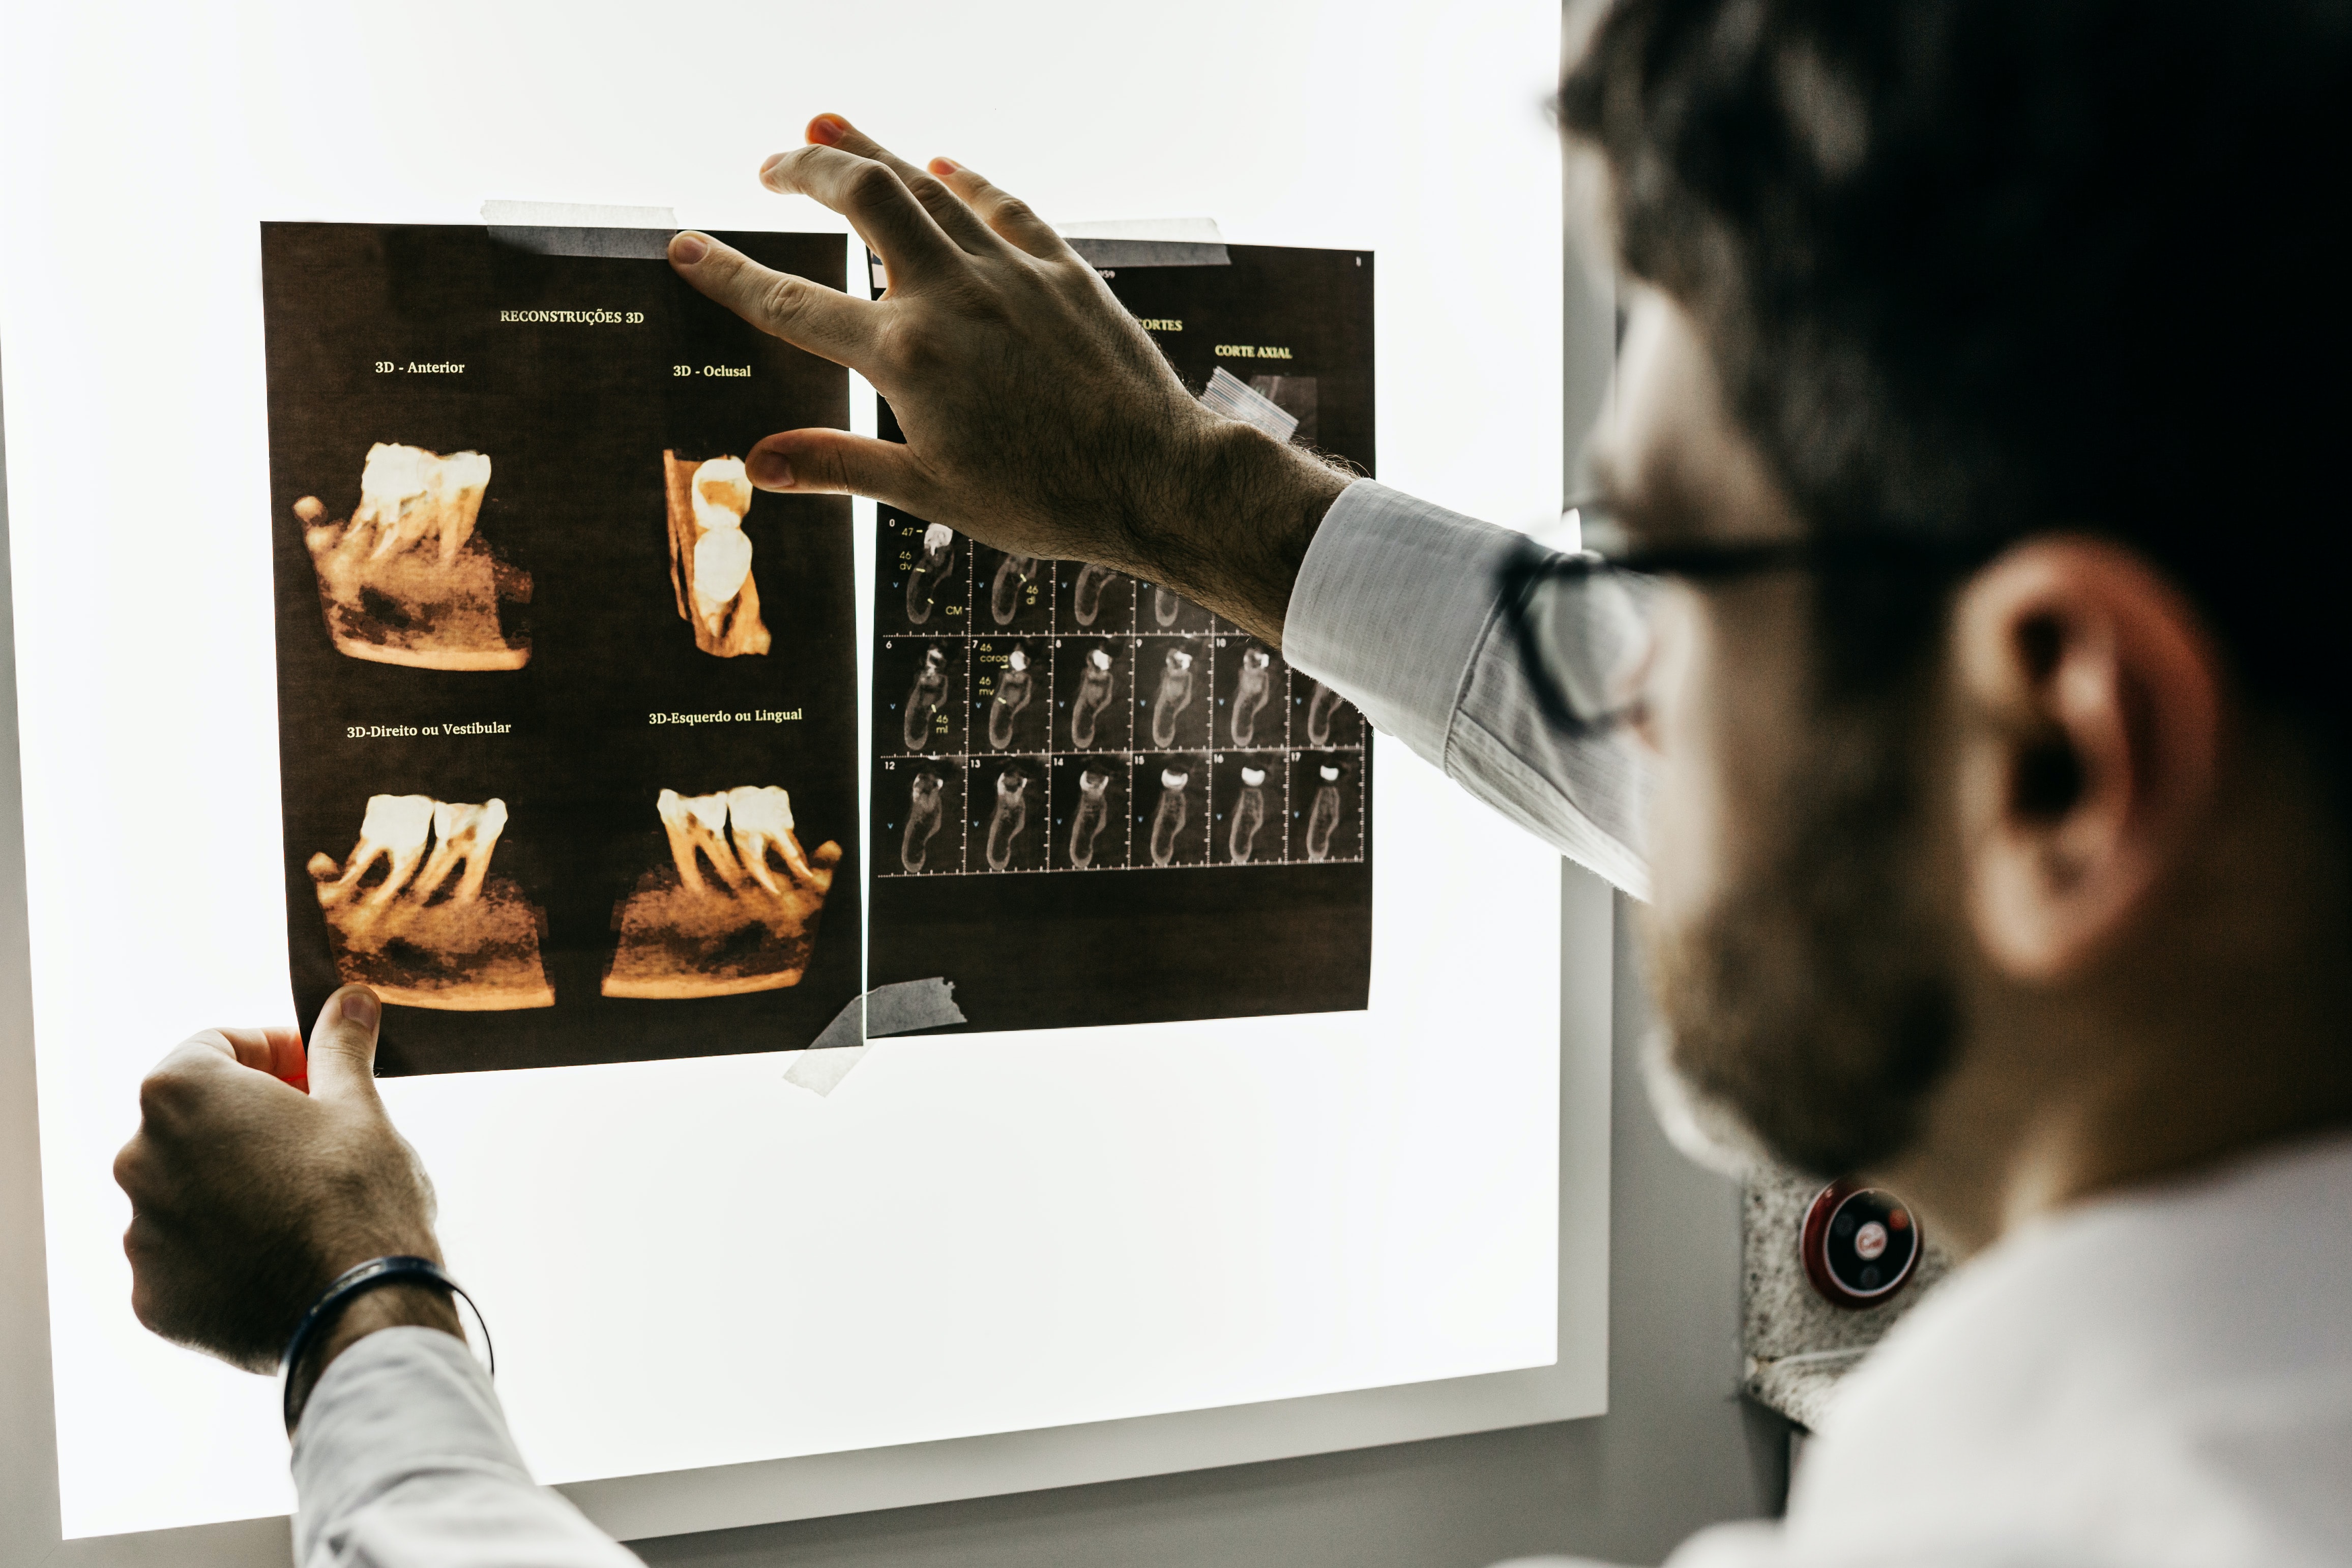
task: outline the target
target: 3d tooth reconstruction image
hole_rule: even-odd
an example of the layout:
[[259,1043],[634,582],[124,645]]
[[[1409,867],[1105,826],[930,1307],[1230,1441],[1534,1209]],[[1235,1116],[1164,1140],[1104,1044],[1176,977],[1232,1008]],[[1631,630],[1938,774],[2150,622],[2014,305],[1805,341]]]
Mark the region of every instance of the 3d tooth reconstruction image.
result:
[[654,807],[667,836],[670,862],[647,869],[616,913],[617,944],[601,989],[605,996],[666,1000],[735,995],[794,986],[802,977],[843,850],[830,840],[807,855],[796,836],[789,793],[782,787],[743,787],[697,797],[662,789]]
[[530,575],[498,559],[476,528],[492,472],[491,458],[475,451],[444,455],[415,446],[378,443],[368,450],[361,476],[359,503],[347,521],[328,521],[328,507],[317,496],[304,496],[293,505],[313,564],[327,626],[336,650],[352,658],[416,668],[456,671],[514,670],[523,666],[531,655],[527,637],[502,629],[501,605],[529,602]]
[[[947,529],[927,555],[925,524],[894,539],[890,577],[864,580],[859,518],[848,497],[761,491],[746,463],[772,431],[849,425],[849,371],[757,329],[662,264],[572,253],[566,233],[523,225],[262,222],[259,226],[268,502],[247,518],[269,552],[279,833],[272,845],[293,1002],[306,1025],[343,982],[365,979],[391,1000],[375,1064],[380,1077],[516,1071],[803,1049],[865,988],[866,853],[899,877],[899,842],[852,835],[871,809],[860,783],[866,724],[894,752],[926,648],[942,645],[929,703],[911,715],[929,765],[946,780],[938,833],[913,852],[929,876],[965,871],[967,740],[979,727],[966,680],[971,544]],[[765,266],[838,289],[848,262],[839,234],[732,233],[727,243]],[[901,633],[887,705],[861,694],[860,623],[869,606]],[[1042,667],[1029,723],[1055,711]],[[925,628],[899,621],[908,599],[930,607]],[[892,779],[891,813],[908,801],[905,773]]]
[[752,570],[753,546],[741,527],[753,496],[742,460],[730,455],[697,462],[664,451],[670,571],[679,615],[691,625],[697,647],[719,658],[769,653],[772,636],[761,618],[760,598]]
[[509,879],[490,877],[491,857],[509,818],[503,800],[470,804],[441,802],[429,796],[378,794],[368,799],[357,844],[342,862],[321,852],[308,862],[341,980],[370,985],[387,1004],[457,1011],[490,1011],[551,1007],[555,998],[541,960],[541,915]]

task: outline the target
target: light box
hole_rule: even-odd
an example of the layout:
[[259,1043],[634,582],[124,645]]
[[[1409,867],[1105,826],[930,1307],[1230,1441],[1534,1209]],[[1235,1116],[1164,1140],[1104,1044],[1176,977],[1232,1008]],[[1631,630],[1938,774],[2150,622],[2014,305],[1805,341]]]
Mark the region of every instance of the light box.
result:
[[[1549,3],[1318,5],[1250,0],[1167,14],[1035,3],[1017,20],[969,7],[453,5],[14,8],[0,43],[0,313],[27,938],[1,956],[31,1030],[9,1038],[0,1233],[12,1278],[46,1282],[47,1306],[7,1314],[5,1539],[71,1562],[120,1562],[137,1543],[81,1539],[165,1531],[176,1562],[245,1562],[280,1549],[290,1491],[273,1385],[152,1338],[132,1319],[111,1155],[135,1128],[140,1076],[194,1028],[290,1019],[279,800],[259,246],[263,222],[477,224],[486,198],[669,206],[689,226],[848,234],[821,207],[761,193],[754,172],[817,110],[841,110],[908,157],[955,156],[1057,218],[1213,217],[1234,244],[1356,248],[1377,257],[1378,477],[1460,510],[1519,526],[1550,517],[1560,497],[1560,221],[1557,144],[1542,109],[1557,72],[1559,14]],[[828,1096],[786,1082],[789,1052],[387,1080],[385,1100],[436,1178],[446,1252],[498,1332],[500,1392],[531,1466],[623,1534],[670,1532],[1250,1459],[1599,1412],[1605,1403],[1608,899],[1553,857],[1392,742],[1375,750],[1372,996],[1365,1012],[886,1040]],[[859,506],[861,658],[871,656],[873,508]],[[853,423],[872,429],[872,397],[853,381]]]

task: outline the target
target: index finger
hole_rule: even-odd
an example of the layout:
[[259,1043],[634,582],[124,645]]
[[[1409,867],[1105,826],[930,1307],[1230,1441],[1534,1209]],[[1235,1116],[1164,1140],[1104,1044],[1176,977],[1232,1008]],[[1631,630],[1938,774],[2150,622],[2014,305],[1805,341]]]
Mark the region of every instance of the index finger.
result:
[[307,1087],[307,1058],[299,1032],[290,1029],[224,1028],[205,1030],[191,1038],[184,1047],[199,1047],[227,1056],[242,1066],[260,1071],[297,1087]]
[[688,230],[673,237],[668,250],[670,263],[691,285],[763,331],[810,352],[864,373],[876,334],[875,305],[823,286],[766,267],[703,233]]

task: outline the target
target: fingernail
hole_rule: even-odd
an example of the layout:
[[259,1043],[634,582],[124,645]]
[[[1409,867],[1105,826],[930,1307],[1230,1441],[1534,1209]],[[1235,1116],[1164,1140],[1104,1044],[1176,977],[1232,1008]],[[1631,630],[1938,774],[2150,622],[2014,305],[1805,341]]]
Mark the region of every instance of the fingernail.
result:
[[343,991],[338,998],[338,1017],[340,1020],[370,1029],[376,1027],[380,1015],[380,1002],[373,992],[362,987]]
[[704,236],[688,231],[675,235],[669,245],[668,250],[671,260],[681,265],[693,265],[702,260],[709,251],[709,243]]
[[929,166],[933,172],[944,176],[961,172],[961,165],[952,160],[943,157],[939,157],[931,160]]
[[754,485],[763,488],[775,489],[789,487],[793,482],[793,474],[788,461],[782,453],[770,449],[759,449],[751,455],[746,463],[747,476]]
[[813,119],[807,132],[810,141],[825,145],[835,145],[847,133],[849,127],[845,120],[835,115],[824,114]]
[[775,169],[785,161],[788,153],[780,152],[770,156],[761,166],[760,176],[762,183],[766,183]]

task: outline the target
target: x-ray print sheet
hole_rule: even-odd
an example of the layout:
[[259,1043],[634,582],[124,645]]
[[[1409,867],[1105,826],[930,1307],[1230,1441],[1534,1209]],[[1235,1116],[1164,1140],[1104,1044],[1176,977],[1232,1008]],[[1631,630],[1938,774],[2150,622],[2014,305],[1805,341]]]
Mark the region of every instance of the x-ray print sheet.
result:
[[[380,1070],[415,1073],[653,1059],[804,1046],[860,988],[854,552],[847,500],[755,493],[741,463],[752,442],[775,429],[847,423],[845,373],[754,330],[684,287],[663,261],[544,256],[498,243],[481,227],[265,224],[262,232],[286,888],[294,986],[306,1019],[341,982],[367,982],[387,1001]],[[765,263],[840,287],[845,256],[838,236],[734,233],[727,241]]]
[[[1253,636],[1166,588],[1085,562],[1013,557],[887,507],[879,509],[874,673],[871,969],[873,984],[944,975],[976,1030],[1045,1028],[1357,1009],[1367,1006],[1371,948],[1370,729],[1357,711]],[[1112,290],[1160,344],[1188,387],[1219,411],[1373,469],[1372,257],[1357,252],[1234,246],[1229,266],[1119,267],[1106,274]],[[898,434],[886,405],[881,433]]]

